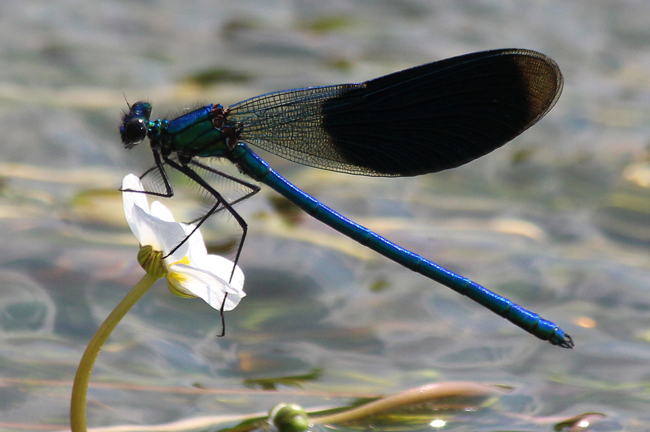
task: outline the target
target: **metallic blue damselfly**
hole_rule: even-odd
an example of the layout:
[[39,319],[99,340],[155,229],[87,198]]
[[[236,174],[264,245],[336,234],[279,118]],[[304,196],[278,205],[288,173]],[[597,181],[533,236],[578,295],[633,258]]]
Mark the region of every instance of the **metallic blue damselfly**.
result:
[[[245,175],[272,188],[315,218],[390,259],[468,297],[541,339],[565,348],[573,348],[572,338],[556,325],[473,282],[393,243],[337,213],[284,179],[249,148],[251,144],[290,160],[314,167],[346,173],[373,176],[414,176],[456,167],[482,156],[503,145],[536,123],[556,104],[564,84],[557,63],[543,54],[523,49],[502,49],[464,55],[408,69],[361,83],[286,90],[258,96],[227,107],[217,104],[202,107],[172,120],[150,120],[152,105],[146,102],[135,102],[124,116],[120,131],[123,144],[129,149],[148,137],[156,165],[142,176],[157,175],[163,180],[164,189],[147,193],[171,198],[173,191],[164,166],[175,169],[196,183],[215,199],[215,204],[198,223],[217,211],[225,210],[231,213],[243,230],[237,260],[247,232],[247,224],[233,208],[234,204],[256,193],[260,187],[216,170],[205,158],[228,159]],[[198,173],[205,171],[228,178],[247,188],[247,193],[235,200],[226,199]]]

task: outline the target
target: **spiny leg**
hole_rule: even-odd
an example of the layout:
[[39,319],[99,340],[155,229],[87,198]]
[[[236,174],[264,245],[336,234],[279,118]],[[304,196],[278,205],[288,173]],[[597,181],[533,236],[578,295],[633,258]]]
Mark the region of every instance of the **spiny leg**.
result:
[[[238,198],[230,203],[212,187],[199,175],[189,167],[177,163],[163,156],[164,161],[173,168],[184,174],[202,187],[212,195],[217,201],[213,207],[202,217],[189,223],[197,223],[193,231],[171,250],[166,256],[170,255],[186,242],[189,237],[193,234],[208,217],[224,209],[226,209],[234,216],[241,228],[243,233],[238,248],[235,260],[235,266],[237,265],[247,231],[247,224],[239,214],[234,210],[232,206],[246,199],[259,192],[261,188],[254,184],[250,183],[205,164],[192,160],[191,164],[250,189],[244,196]],[[144,193],[148,195],[158,196],[169,198],[174,195],[173,189],[169,180],[159,153],[154,150],[155,165],[140,176],[140,180],[155,170],[158,170],[165,187],[165,192],[125,190],[119,189],[125,192]],[[230,279],[231,280],[234,274],[234,266]],[[223,207],[219,208],[222,203]]]
[[230,278],[231,281],[240,256],[247,233],[248,227],[247,223],[221,195],[200,176],[188,166],[180,164],[165,157],[165,163],[182,173],[202,187],[212,195],[217,201],[213,207],[198,221],[193,231],[170,253],[172,253],[186,241],[200,226],[210,216],[215,213],[222,204],[226,210],[233,216],[239,225],[242,231],[242,236],[235,257],[233,269]]
[[[243,219],[231,206],[246,199],[260,191],[260,187],[228,174],[202,163],[195,161],[191,161],[192,164],[200,168],[247,187],[250,191],[243,196],[229,203],[212,187],[200,176],[190,168],[185,165],[179,164],[166,157],[163,157],[165,163],[182,173],[201,186],[213,196],[217,201],[213,207],[198,221],[195,228],[173,249],[166,255],[169,256],[179,248],[200,226],[208,217],[215,213],[224,209],[228,210],[238,222],[242,231],[242,237],[239,244],[229,282],[232,280],[243,246],[247,231],[247,224]],[[150,195],[168,198],[172,197],[174,193],[166,172],[163,167],[163,162],[159,153],[154,150],[155,165],[140,176],[140,180],[155,170],[159,173],[165,187],[165,192],[125,190],[121,190],[124,192],[144,193]],[[217,337],[221,337],[225,335],[225,324],[224,309],[228,293],[225,293],[220,310],[222,326],[222,332]]]
[[[157,152],[153,152],[156,164],[140,176],[140,180],[153,171],[157,169],[160,174],[166,189],[165,193],[150,191],[139,191],[127,189],[119,189],[123,192],[144,193],[148,195],[159,196],[169,198],[173,196],[173,191],[159,155]],[[213,208],[206,214],[191,233],[170,252],[167,256],[171,255],[176,250],[187,240],[210,215],[216,212],[218,207],[222,202],[217,198],[217,202]],[[222,327],[222,332],[216,336],[220,337],[225,336],[225,322],[224,309],[228,294],[227,291],[224,295],[220,309],[219,308]],[[249,186],[252,190],[249,194],[233,202],[233,204],[242,200],[258,192],[261,189],[255,185],[249,185],[241,180],[240,183]],[[218,174],[222,174],[226,177],[237,181],[238,179],[216,170],[198,163],[196,164],[202,168],[207,169]],[[169,164],[173,167],[194,179],[194,177],[189,175],[182,170],[180,166],[173,164]],[[213,196],[220,195],[208,189]],[[231,280],[234,274],[235,266],[230,278]]]
[[169,180],[166,172],[163,167],[163,163],[158,152],[154,151],[153,153],[155,162],[155,165],[143,173],[139,178],[141,180],[150,173],[156,170],[158,170],[165,187],[165,192],[147,191],[146,190],[140,191],[133,190],[127,189],[118,189],[123,192],[142,193],[148,195],[157,196],[167,198],[171,198],[174,194],[173,189]]
[[231,207],[243,201],[258,193],[261,189],[260,187],[252,183],[246,181],[237,177],[233,176],[215,168],[197,161],[193,159],[190,164],[198,167],[221,177],[232,181],[251,190],[243,196],[238,198],[230,203]]
[[220,315],[221,319],[222,329],[221,333],[217,335],[217,337],[221,337],[225,336],[225,323],[224,308],[228,293],[226,292],[223,299],[220,309]]
[[[203,216],[194,229],[177,247],[178,247],[190,237],[208,217],[215,213],[220,205],[223,204],[224,208],[229,211],[232,216],[236,219],[242,230],[242,236],[239,244],[230,278],[231,282],[243,247],[247,232],[247,224],[244,220],[221,195],[213,188],[200,176],[188,166],[179,164],[176,162],[165,158],[165,163],[182,173],[208,191],[218,202]],[[226,291],[220,310],[222,325],[222,331],[219,337],[225,336],[225,325],[224,308],[228,293]],[[256,190],[253,188],[249,196],[258,192],[260,188],[254,185],[250,186],[255,186]],[[246,182],[236,179],[241,184],[247,185]],[[199,167],[203,168],[204,164],[196,163]],[[213,172],[218,173],[219,171],[215,169],[209,169]],[[225,177],[232,177],[227,175]],[[234,201],[237,202],[242,199]]]

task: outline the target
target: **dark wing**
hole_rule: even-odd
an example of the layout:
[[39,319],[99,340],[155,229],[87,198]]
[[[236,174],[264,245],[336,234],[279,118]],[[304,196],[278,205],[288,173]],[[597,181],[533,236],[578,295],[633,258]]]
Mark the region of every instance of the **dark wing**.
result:
[[291,90],[259,96],[231,106],[227,123],[243,126],[242,140],[290,160],[314,167],[355,174],[378,176],[412,176],[456,167],[486,154],[508,142],[534,124],[554,106],[562,90],[563,80],[558,66],[552,59],[533,51],[517,49],[504,49],[464,55],[412,68],[361,83]]

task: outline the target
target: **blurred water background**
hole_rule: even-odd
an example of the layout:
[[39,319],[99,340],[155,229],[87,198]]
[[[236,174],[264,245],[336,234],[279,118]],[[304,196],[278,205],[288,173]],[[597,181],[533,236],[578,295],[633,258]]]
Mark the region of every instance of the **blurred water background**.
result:
[[[551,430],[561,421],[586,413],[599,413],[597,422],[578,430],[649,430],[650,330],[650,36],[650,3],[643,0],[616,2],[604,0],[494,0],[260,1],[6,1],[0,2],[0,412],[0,430],[66,430],[68,423],[69,397],[77,363],[98,325],[143,274],[136,262],[137,244],[124,222],[118,188],[124,174],[144,172],[153,162],[146,144],[128,152],[121,147],[117,127],[126,101],[150,100],[158,117],[200,103],[233,103],[258,94],[288,88],[362,81],[408,67],[474,51],[513,46],[541,51],[558,61],[566,86],[558,104],[545,119],[510,144],[466,166],[439,174],[407,179],[365,178],[314,170],[261,153],[282,175],[335,209],[392,240],[515,301],[558,323],[573,337],[577,347],[570,352],[540,341],[468,300],[367,250],[308,217],[292,211],[268,189],[237,207],[251,227],[240,264],[246,275],[246,298],[227,317],[227,334],[219,339],[219,315],[200,300],[174,298],[161,280],[135,307],[116,330],[97,360],[89,394],[88,423],[91,427],[160,424],[209,415],[233,416],[264,412],[280,401],[322,407],[342,405],[359,395],[387,394],[427,383],[460,380],[511,386],[513,390],[489,407],[450,414],[445,430]],[[235,237],[231,222],[222,218],[207,226],[204,235],[215,250],[225,250]],[[189,199],[171,208],[179,214],[202,205]],[[263,388],[254,380],[302,376]]]

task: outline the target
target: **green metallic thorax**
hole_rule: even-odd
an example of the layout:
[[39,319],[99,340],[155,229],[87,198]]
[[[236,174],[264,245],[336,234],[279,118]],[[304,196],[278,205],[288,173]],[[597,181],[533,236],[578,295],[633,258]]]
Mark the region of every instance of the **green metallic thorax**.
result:
[[224,156],[227,152],[226,137],[221,128],[216,128],[213,123],[212,105],[208,105],[176,119],[172,120],[156,120],[150,123],[149,136],[154,146],[158,146],[162,151],[175,152],[188,157],[217,157]]

